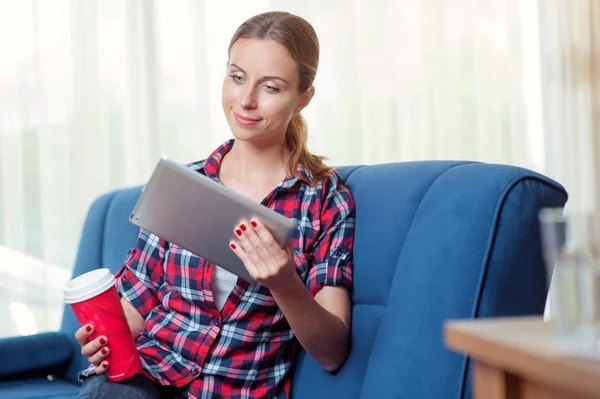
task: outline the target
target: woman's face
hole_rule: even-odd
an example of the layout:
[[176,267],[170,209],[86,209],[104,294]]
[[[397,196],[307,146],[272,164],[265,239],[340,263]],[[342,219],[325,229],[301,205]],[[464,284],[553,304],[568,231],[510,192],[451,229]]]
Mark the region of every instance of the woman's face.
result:
[[243,38],[236,41],[231,49],[222,91],[222,103],[224,112],[231,130],[235,138],[244,141],[279,141],[284,137],[288,124],[292,117],[308,104],[314,91],[312,87],[304,93],[299,92],[299,78],[298,66],[285,47],[272,40],[250,39]]

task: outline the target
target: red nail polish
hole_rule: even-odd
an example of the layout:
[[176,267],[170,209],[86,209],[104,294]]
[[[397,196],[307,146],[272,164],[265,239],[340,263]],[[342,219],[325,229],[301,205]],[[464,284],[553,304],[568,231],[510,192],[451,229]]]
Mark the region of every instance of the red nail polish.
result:
[[86,325],[86,330],[87,332],[91,332],[92,330],[92,328],[89,324],[87,327]]
[[230,247],[233,249],[236,249],[236,247],[233,243],[231,245],[230,243]]
[[243,231],[246,231],[247,228],[246,227],[244,224],[241,224],[240,226]]
[[101,346],[102,345],[106,344],[106,340],[103,338],[101,338],[99,342],[100,342]]
[[106,348],[102,348],[101,352],[102,352],[103,355],[106,355],[108,352]]
[[108,367],[108,363],[106,362],[102,362],[102,367],[107,368]]
[[251,225],[254,227],[257,227],[257,223],[255,221],[251,221]]
[[240,236],[241,236],[242,232],[241,230],[237,229],[236,232],[237,235]]

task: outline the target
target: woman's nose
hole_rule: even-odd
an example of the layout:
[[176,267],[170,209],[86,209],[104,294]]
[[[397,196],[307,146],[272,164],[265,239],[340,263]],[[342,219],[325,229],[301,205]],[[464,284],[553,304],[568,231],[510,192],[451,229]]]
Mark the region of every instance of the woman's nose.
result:
[[249,108],[253,109],[256,108],[256,94],[253,88],[249,87],[242,94],[240,106],[243,108]]

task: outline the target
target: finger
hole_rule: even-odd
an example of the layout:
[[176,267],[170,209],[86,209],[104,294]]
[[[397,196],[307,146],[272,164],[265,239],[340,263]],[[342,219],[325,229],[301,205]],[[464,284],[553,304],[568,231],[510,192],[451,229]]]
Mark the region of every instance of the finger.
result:
[[255,265],[259,266],[268,264],[270,260],[270,255],[267,249],[258,235],[249,225],[246,221],[241,221],[238,231],[242,230],[242,234],[239,237],[240,243],[243,248]]
[[108,361],[103,361],[102,363],[95,367],[95,370],[94,370],[97,375],[104,374],[107,370],[109,366],[109,365]]
[[104,347],[98,351],[94,354],[92,356],[88,357],[88,361],[93,364],[97,365],[103,361],[109,353],[109,349],[108,347]]
[[260,266],[255,262],[259,259],[256,256],[255,251],[248,239],[247,235],[244,233],[247,231],[246,222],[242,220],[235,229],[235,233],[237,236],[238,241],[237,243],[239,247],[244,253],[238,252],[243,256],[254,264],[255,267]]
[[265,225],[257,219],[255,219],[250,221],[251,230],[259,237],[262,242],[264,246],[271,255],[278,255],[281,249],[271,233]]
[[290,259],[294,259],[294,248],[291,238],[285,246],[284,249],[286,253]]
[[231,249],[238,257],[241,260],[251,276],[256,279],[257,277],[257,270],[255,266],[249,258],[244,250],[241,246],[239,242],[231,241],[229,245]]
[[91,334],[93,334],[94,329],[92,324],[86,324],[78,329],[75,334],[75,337],[77,341],[80,345],[82,347],[88,343],[88,340]]
[[103,347],[107,344],[107,338],[104,336],[100,336],[94,340],[89,342],[85,345],[82,347],[82,351],[81,352],[84,356],[89,357],[90,357],[97,352]]
[[[257,219],[252,219],[250,225],[255,233],[260,239],[268,254],[268,260],[264,263],[270,266],[272,270],[275,270],[283,264],[288,263],[290,259],[293,259],[293,246],[291,246],[291,239],[285,249],[281,248],[267,227]],[[291,247],[291,253],[289,250]]]

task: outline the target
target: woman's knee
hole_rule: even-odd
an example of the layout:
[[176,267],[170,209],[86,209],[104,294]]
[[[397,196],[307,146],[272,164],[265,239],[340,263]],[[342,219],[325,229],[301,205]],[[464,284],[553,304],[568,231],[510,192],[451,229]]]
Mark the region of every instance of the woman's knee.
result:
[[106,375],[96,375],[85,379],[81,388],[78,399],[113,399],[120,398],[143,399],[160,399],[160,395],[158,390],[154,383],[140,375],[136,375],[126,380],[119,382],[112,382],[107,379]]

